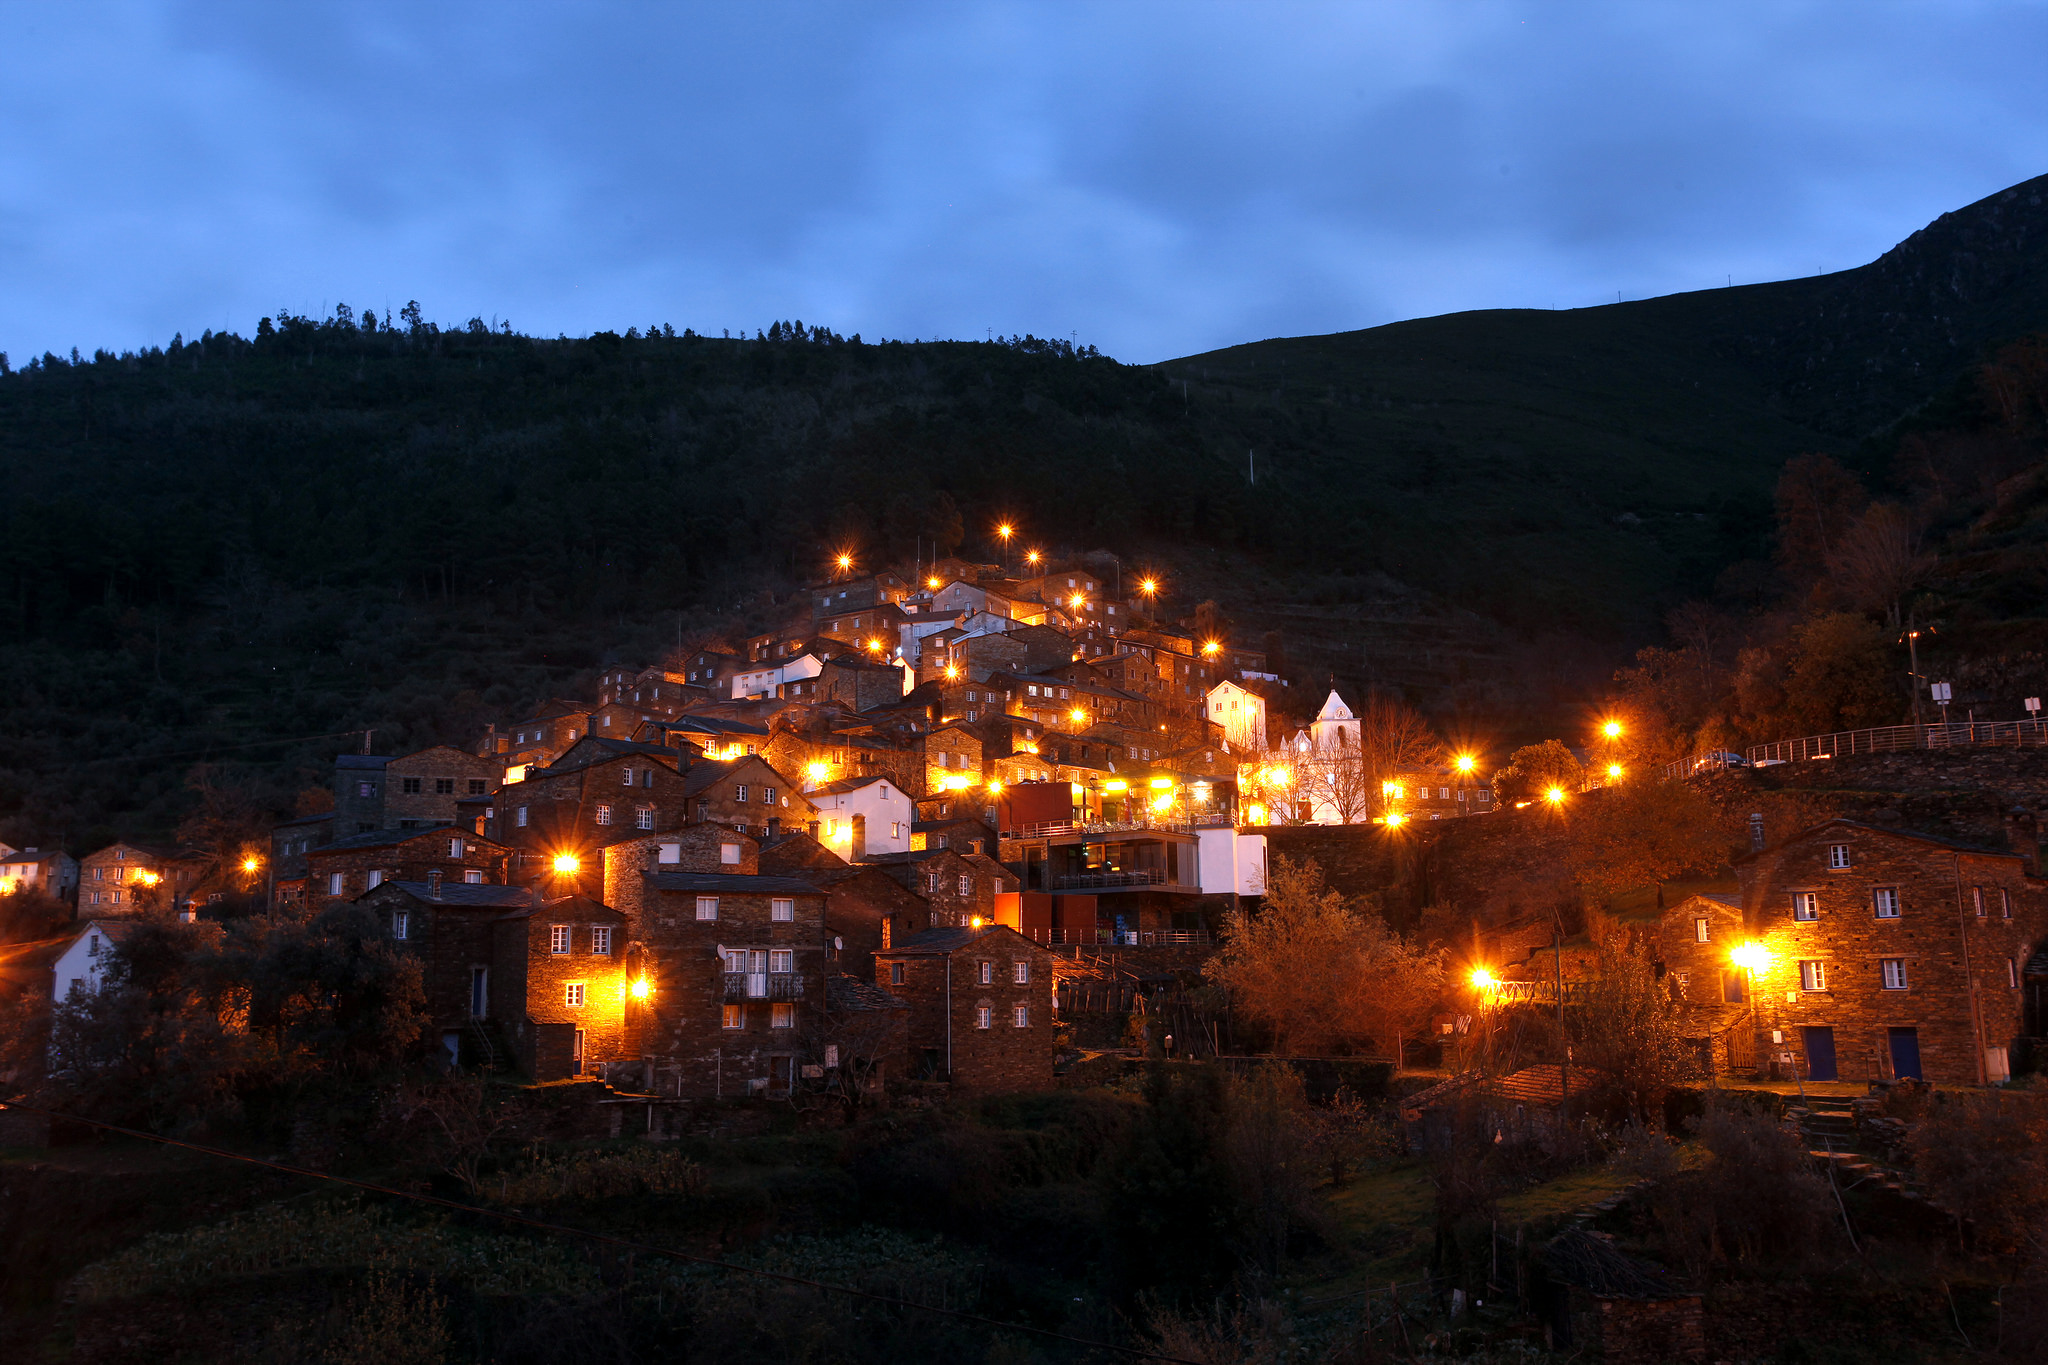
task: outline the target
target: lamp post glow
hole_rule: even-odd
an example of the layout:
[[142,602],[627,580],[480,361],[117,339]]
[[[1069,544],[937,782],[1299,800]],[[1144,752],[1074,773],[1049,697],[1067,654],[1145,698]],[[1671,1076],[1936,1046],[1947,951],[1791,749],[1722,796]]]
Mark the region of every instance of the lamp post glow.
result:
[[1008,522],[997,525],[996,533],[1002,541],[1004,566],[1006,574],[1008,567],[1008,556],[1011,538],[1014,533],[1014,527]]
[[552,862],[552,870],[558,874],[572,874],[578,871],[581,862],[575,855],[568,853],[563,853],[556,855]]
[[1469,979],[1472,986],[1479,990],[1489,992],[1498,984],[1498,979],[1487,968],[1481,967],[1473,970]]
[[1619,720],[1609,719],[1601,727],[1603,735],[1610,741],[1619,739],[1623,733],[1623,726]]
[[1552,786],[1545,793],[1545,800],[1554,807],[1561,806],[1567,796],[1564,789],[1557,786]]
[[1035,567],[1042,561],[1042,556],[1039,551],[1035,550],[1027,551],[1026,560],[1027,564]]
[[629,993],[633,999],[643,1001],[647,999],[651,992],[651,987],[647,978],[643,976],[634,980],[629,987]]
[[1461,774],[1470,774],[1475,770],[1476,760],[1474,756],[1467,754],[1460,754],[1455,761],[1455,766]]
[[1391,811],[1385,817],[1385,825],[1390,828],[1397,828],[1405,824],[1407,817],[1401,811]]

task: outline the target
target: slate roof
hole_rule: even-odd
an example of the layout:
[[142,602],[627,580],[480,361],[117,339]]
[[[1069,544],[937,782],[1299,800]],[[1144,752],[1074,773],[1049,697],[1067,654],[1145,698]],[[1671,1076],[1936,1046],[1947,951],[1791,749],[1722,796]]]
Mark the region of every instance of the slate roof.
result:
[[[643,755],[661,758],[674,762],[681,756],[678,750],[655,744],[586,734],[579,738],[563,758],[537,771],[534,776],[557,775],[580,771],[590,766],[616,758]],[[567,760],[578,750],[584,750],[582,756],[572,761]]]
[[789,876],[753,876],[741,874],[713,874],[649,871],[642,875],[658,891],[710,894],[806,895],[815,896],[823,894],[814,883]]
[[888,773],[876,773],[863,776],[859,775],[841,778],[819,786],[805,794],[810,796],[825,795],[842,795],[879,782],[886,782],[892,780]]
[[508,846],[486,836],[477,834],[465,827],[444,823],[405,830],[379,830],[349,836],[321,845],[310,851],[316,853],[394,846],[418,838],[458,831],[463,840],[488,843],[501,848]]
[[826,1002],[828,1009],[843,1011],[909,1010],[909,1002],[847,974],[834,974],[825,979]]
[[390,760],[388,756],[363,755],[359,754],[344,754],[336,756],[335,765],[336,769],[363,770],[382,770]]
[[367,896],[387,887],[393,887],[424,903],[449,905],[468,908],[519,908],[531,906],[535,894],[531,888],[491,884],[475,884],[445,880],[440,883],[438,899],[431,894],[429,883],[422,881],[388,881],[362,894]]
[[1908,840],[1961,853],[2023,860],[2023,856],[2008,849],[2003,850],[1974,845],[1907,830],[1881,827],[1841,817],[1837,817],[1806,826],[1779,840],[1773,842],[1764,850],[1751,850],[1729,860],[1732,866],[1753,860],[1765,852],[1776,851],[1797,839],[1809,836],[1824,828],[1841,827],[1878,835]]
[[891,948],[879,951],[875,956],[944,956],[965,948],[993,934],[1000,935],[1031,946],[1030,941],[1004,925],[991,924],[976,928],[947,927],[924,930],[897,943]]
[[501,920],[516,920],[542,914],[555,915],[572,915],[584,920],[594,917],[602,917],[623,921],[626,917],[622,912],[584,896],[568,896],[538,904],[529,904],[496,917]]
[[280,829],[295,826],[330,821],[336,818],[336,812],[328,811],[276,822],[272,829]]

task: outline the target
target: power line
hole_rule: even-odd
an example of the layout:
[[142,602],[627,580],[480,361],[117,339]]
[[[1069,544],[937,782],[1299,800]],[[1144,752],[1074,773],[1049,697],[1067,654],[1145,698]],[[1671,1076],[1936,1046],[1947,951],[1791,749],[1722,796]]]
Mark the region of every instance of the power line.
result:
[[363,730],[359,727],[352,730],[292,737],[282,737],[236,745],[211,746],[201,749],[163,753],[148,753],[89,759],[44,768],[14,769],[14,771],[49,772],[100,764],[156,761],[187,757],[201,757],[275,745],[297,743],[320,739],[362,735]]
[[0,1110],[9,1109],[82,1123],[104,1131],[256,1166],[272,1171],[350,1187],[395,1198],[430,1205],[635,1252],[849,1296],[895,1308],[913,1310],[1117,1354],[1133,1359],[1164,1362],[1168,1365],[1201,1365],[1195,1361],[947,1308],[928,1305],[860,1289],[687,1253],[602,1233],[547,1222],[522,1215],[293,1166],[10,1100],[0,1103]]

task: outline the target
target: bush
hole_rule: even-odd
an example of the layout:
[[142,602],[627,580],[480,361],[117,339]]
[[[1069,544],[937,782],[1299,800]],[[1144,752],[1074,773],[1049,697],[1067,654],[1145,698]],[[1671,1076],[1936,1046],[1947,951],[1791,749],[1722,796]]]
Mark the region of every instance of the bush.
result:
[[494,1203],[535,1204],[652,1195],[702,1196],[707,1185],[703,1168],[674,1149],[642,1147],[553,1155],[534,1149],[523,1169],[480,1180],[477,1192]]

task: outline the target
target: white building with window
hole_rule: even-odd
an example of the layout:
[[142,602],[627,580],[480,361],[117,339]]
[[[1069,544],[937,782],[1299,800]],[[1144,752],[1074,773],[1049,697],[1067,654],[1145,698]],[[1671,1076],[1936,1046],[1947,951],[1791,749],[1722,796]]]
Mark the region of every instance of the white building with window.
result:
[[116,945],[137,927],[133,921],[107,920],[90,920],[60,953],[53,965],[53,999],[61,1004],[75,993],[88,994],[97,992],[103,983],[107,964]]
[[880,776],[854,776],[827,783],[806,794],[819,814],[818,839],[825,847],[851,861],[873,855],[908,852],[915,805],[911,798],[890,780]]
[[1225,738],[1234,750],[1251,753],[1263,753],[1266,748],[1266,703],[1264,698],[1232,681],[1226,680],[1218,683],[1206,696],[1205,711],[1207,718],[1222,727]]

